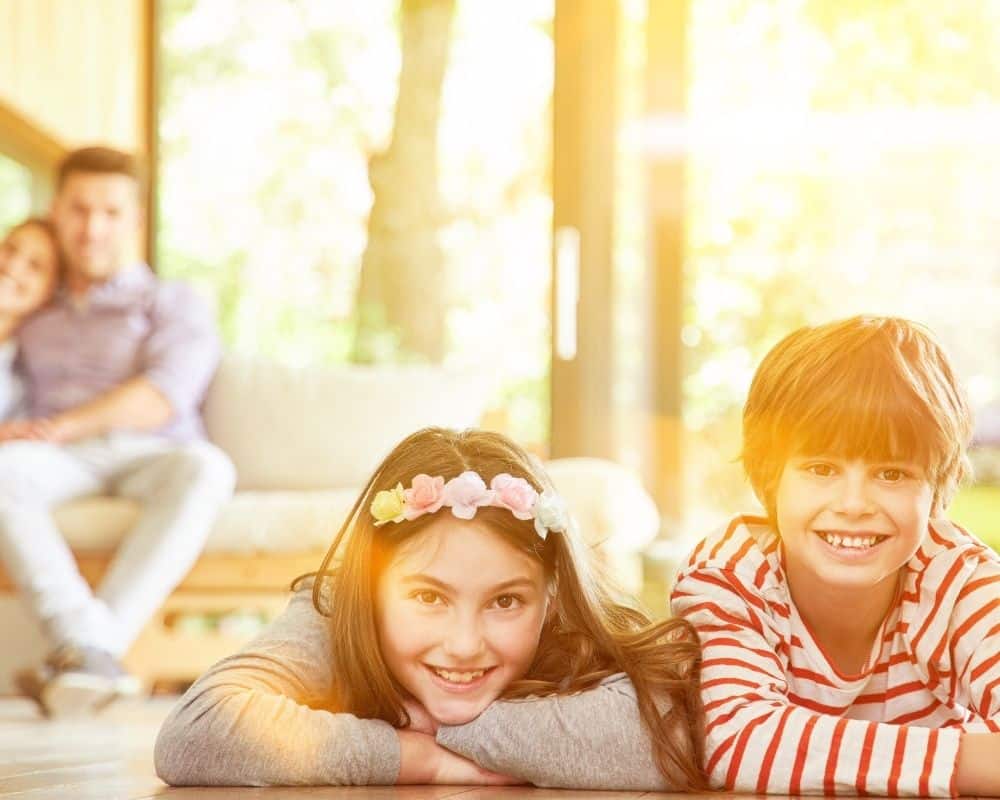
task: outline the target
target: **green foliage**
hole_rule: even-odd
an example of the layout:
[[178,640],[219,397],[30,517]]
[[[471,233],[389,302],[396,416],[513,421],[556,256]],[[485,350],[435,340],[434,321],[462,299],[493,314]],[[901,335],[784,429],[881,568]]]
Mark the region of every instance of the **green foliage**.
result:
[[[355,300],[372,196],[368,178],[369,159],[385,147],[390,133],[400,68],[398,0],[367,0],[362,4],[309,0],[162,0],[160,150],[162,155],[157,266],[165,276],[192,278],[215,297],[226,343],[232,350],[304,364],[346,361],[362,314]],[[440,124],[440,182],[445,214],[438,236],[447,263],[446,278],[429,284],[446,299],[447,363],[494,371],[501,376],[497,405],[510,405],[511,434],[538,445],[547,439],[545,379],[548,361],[548,287],[551,211],[548,188],[549,118],[552,72],[551,5],[543,1],[520,4],[459,3]],[[394,320],[380,319],[372,359],[404,361]]]
[[31,200],[32,180],[30,172],[17,162],[0,154],[0,233],[4,232],[10,227],[27,217],[31,210]]
[[994,197],[1000,178],[994,135],[1000,107],[1000,59],[995,43],[1000,32],[1000,5],[982,0],[931,4],[918,0],[817,0],[764,3],[739,0],[729,3],[692,3],[690,94],[691,162],[689,177],[685,418],[691,432],[692,497],[712,496],[730,511],[752,502],[733,457],[739,450],[739,413],[755,365],[776,341],[796,327],[860,313],[903,315],[929,324],[944,342],[978,406],[1000,395],[1000,363],[996,358],[1000,324],[993,310],[1000,302],[995,266],[1000,240]]
[[1000,553],[1000,486],[972,486],[960,491],[948,510],[948,517],[980,538]]

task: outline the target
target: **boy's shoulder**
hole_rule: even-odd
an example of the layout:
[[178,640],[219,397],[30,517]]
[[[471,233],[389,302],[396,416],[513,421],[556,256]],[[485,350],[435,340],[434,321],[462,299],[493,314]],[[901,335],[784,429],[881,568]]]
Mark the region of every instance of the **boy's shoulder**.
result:
[[994,563],[1000,566],[1000,555],[971,532],[959,525],[944,518],[936,518],[929,521],[927,534],[911,563],[911,569],[924,570],[932,563],[950,562],[959,559]]
[[767,518],[754,515],[742,514],[734,517],[725,524],[699,542],[682,567],[682,571],[705,570],[721,570],[752,576],[759,587],[767,573],[780,574],[780,562],[779,537]]

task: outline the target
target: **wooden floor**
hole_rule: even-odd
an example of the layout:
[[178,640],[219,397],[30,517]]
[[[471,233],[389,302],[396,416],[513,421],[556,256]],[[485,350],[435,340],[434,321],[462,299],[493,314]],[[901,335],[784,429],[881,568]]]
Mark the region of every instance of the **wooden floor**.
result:
[[[163,698],[119,704],[88,721],[49,721],[40,717],[29,701],[0,696],[0,799],[47,800],[70,798],[77,800],[142,800],[167,797],[177,800],[234,800],[241,797],[262,800],[298,800],[302,798],[350,798],[354,800],[522,800],[568,800],[575,797],[590,800],[632,800],[639,798],[673,800],[749,800],[753,795],[696,795],[535,789],[514,787],[496,788],[447,786],[372,787],[232,788],[169,788],[153,774],[152,751],[157,729],[176,699]],[[768,800],[790,800],[772,795]]]
[[582,792],[520,788],[496,788],[436,786],[345,788],[327,787],[250,789],[244,788],[169,788],[154,775],[151,753],[157,730],[175,700],[162,698],[114,706],[99,716],[87,721],[49,721],[40,717],[31,703],[20,699],[0,697],[0,797],[21,800],[46,800],[69,797],[78,800],[134,800],[168,797],[178,800],[224,800],[236,798],[259,798],[263,800],[332,797],[347,797],[362,800],[419,800],[452,797],[464,800],[562,800],[583,795],[589,800],[620,800],[651,796],[691,800],[689,795],[654,795],[632,792]]

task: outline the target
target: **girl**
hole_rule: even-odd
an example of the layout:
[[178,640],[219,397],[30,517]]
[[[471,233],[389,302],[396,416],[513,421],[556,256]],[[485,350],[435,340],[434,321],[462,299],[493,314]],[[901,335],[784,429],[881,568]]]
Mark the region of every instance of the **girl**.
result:
[[[158,774],[170,784],[239,784],[532,783],[576,788],[703,789],[698,681],[699,647],[690,627],[677,619],[653,624],[643,614],[615,600],[584,555],[564,509],[538,464],[500,433],[429,428],[409,436],[379,465],[333,542],[318,572],[292,584],[297,591],[286,612],[242,652],[217,664],[188,690],[161,729],[154,752]],[[475,755],[477,763],[456,753]]]
[[13,369],[16,353],[15,332],[25,318],[43,305],[51,296],[58,282],[59,260],[55,237],[49,222],[40,218],[28,218],[9,230],[0,243],[0,421],[16,414],[21,397],[21,389]]

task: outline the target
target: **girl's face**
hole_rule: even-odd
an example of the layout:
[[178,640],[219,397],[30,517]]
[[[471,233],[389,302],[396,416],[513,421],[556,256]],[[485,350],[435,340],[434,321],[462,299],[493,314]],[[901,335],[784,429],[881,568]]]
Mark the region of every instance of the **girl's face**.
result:
[[513,682],[524,675],[533,660],[549,604],[542,563],[510,545],[502,536],[476,520],[465,521],[444,514],[400,547],[378,582],[376,619],[382,656],[395,679],[441,724],[463,724],[475,718]]
[[22,317],[35,311],[48,300],[54,290],[57,281],[58,259],[56,244],[44,229],[35,224],[28,224],[10,233],[0,244],[0,315]]

